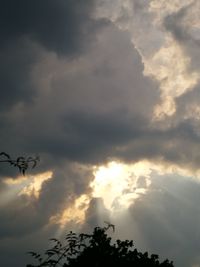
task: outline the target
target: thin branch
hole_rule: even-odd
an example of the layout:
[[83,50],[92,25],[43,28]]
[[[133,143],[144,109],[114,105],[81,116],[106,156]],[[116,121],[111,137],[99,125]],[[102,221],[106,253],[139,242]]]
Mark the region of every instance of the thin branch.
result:
[[40,160],[40,158],[38,156],[34,157],[23,157],[21,156],[16,159],[12,159],[9,154],[5,153],[6,152],[2,152],[1,151],[0,156],[4,158],[5,159],[0,159],[0,163],[4,163],[6,162],[13,166],[18,168],[20,173],[23,173],[21,174],[25,175],[26,170],[31,167],[33,170]]

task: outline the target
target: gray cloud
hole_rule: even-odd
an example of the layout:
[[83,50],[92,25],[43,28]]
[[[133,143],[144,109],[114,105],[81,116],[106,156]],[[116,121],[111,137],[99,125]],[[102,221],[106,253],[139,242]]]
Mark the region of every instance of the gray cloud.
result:
[[6,1],[2,0],[0,3],[1,8],[0,13],[0,29],[1,33],[0,40],[0,84],[1,88],[0,92],[1,104],[0,109],[7,111],[9,108],[18,103],[25,103],[29,105],[38,92],[31,77],[31,73],[34,65],[38,61],[41,56],[41,52],[45,50],[51,51],[61,56],[74,57],[78,55],[95,40],[95,31],[105,23],[92,19],[93,9],[95,5],[95,1],[59,1],[21,1],[17,4],[16,1]]
[[27,40],[19,39],[13,43],[9,43],[5,46],[0,49],[0,62],[1,60],[0,69],[0,84],[1,88],[0,92],[1,104],[0,111],[8,111],[9,107],[17,103],[27,102],[27,104],[30,104],[33,98],[37,92],[34,87],[30,78],[30,74],[32,67],[33,62],[37,59],[37,48],[33,45]]
[[198,18],[199,2],[197,1],[193,1],[193,2],[183,7],[176,12],[173,13],[165,17],[163,24],[166,29],[167,30],[172,34],[175,39],[181,46],[181,47],[189,58],[191,59],[190,63],[188,64],[188,68],[194,71],[199,71],[199,50],[200,40],[199,35]]
[[[0,119],[4,125],[1,133],[2,137],[1,142],[3,150],[12,152],[21,151],[43,155],[44,153],[60,160],[65,158],[85,162],[97,162],[104,161],[111,156],[117,146],[123,145],[139,136],[143,128],[147,126],[157,97],[155,88],[157,85],[149,79],[144,77],[142,73],[143,69],[140,56],[130,43],[129,35],[120,31],[114,26],[109,25],[98,33],[96,45],[77,60],[62,60],[49,53],[44,53],[41,61],[35,65],[32,76],[37,86],[38,95],[29,106],[25,105],[17,106]],[[45,77],[49,77],[48,83],[44,83]],[[5,143],[5,139],[10,141]],[[48,164],[51,166],[52,160]]]
[[101,226],[105,226],[104,220],[105,221],[110,221],[110,212],[105,206],[102,198],[92,198],[89,204],[88,208],[85,213],[85,221],[83,226],[82,227],[82,231],[85,232],[92,231],[94,227]]
[[[65,162],[65,164],[60,166],[55,170],[52,178],[43,182],[39,197],[38,199],[33,195],[28,196],[24,194],[19,196],[18,194],[23,187],[17,189],[13,194],[12,198],[8,198],[11,193],[7,187],[7,192],[8,200],[4,203],[1,199],[0,213],[1,228],[0,233],[0,250],[5,252],[0,255],[0,262],[5,266],[12,266],[14,261],[15,263],[25,265],[32,260],[30,256],[25,255],[26,252],[34,250],[40,252],[47,248],[49,238],[54,237],[58,237],[57,235],[60,231],[59,226],[60,228],[59,222],[49,223],[52,216],[58,216],[58,219],[63,212],[63,211],[71,206],[77,198],[83,194],[90,194],[89,182],[94,178],[89,168]],[[72,229],[76,228],[75,222],[71,221],[67,221],[65,226],[64,233]],[[1,193],[1,197],[3,197],[2,192]]]
[[74,60],[62,60],[51,53],[42,51],[41,58],[34,66],[32,77],[37,88],[38,94],[34,101],[28,106],[20,106],[13,109],[13,111],[1,117],[2,125],[2,149],[13,152],[22,151],[39,154],[43,157],[44,169],[65,159],[89,163],[97,163],[102,162],[109,158],[116,157],[130,161],[145,158],[163,158],[170,162],[176,162],[183,165],[187,164],[187,160],[193,161],[193,165],[198,166],[199,153],[196,149],[191,151],[188,147],[197,147],[199,138],[190,120],[176,121],[177,113],[174,121],[168,121],[169,125],[165,130],[159,128],[159,124],[152,124],[151,117],[154,106],[159,100],[159,95],[156,90],[157,84],[142,75],[143,67],[139,54],[132,46],[127,33],[119,31],[115,26],[107,25],[96,34],[98,40],[93,47],[85,51],[85,54]]
[[[44,182],[38,201],[39,205],[39,208],[42,213],[47,213],[49,217],[54,213],[59,212],[57,211],[62,211],[71,205],[76,198],[83,194],[89,194],[91,189],[89,187],[89,183],[94,178],[89,168],[83,168],[74,164],[68,165],[65,161],[65,166],[62,166],[62,168],[57,168],[54,172],[53,178]],[[49,199],[51,199],[51,205],[49,205]]]
[[90,171],[77,166],[65,163],[61,170],[59,168],[55,170],[52,178],[43,183],[40,193],[39,198],[37,198],[33,195],[28,196],[24,194],[19,196],[17,196],[19,189],[13,199],[8,199],[8,203],[0,205],[0,219],[1,223],[0,238],[6,238],[16,236],[24,236],[33,232],[37,231],[49,223],[50,218],[58,214],[71,205],[72,205],[76,198],[83,194],[89,194],[90,192],[89,183],[93,177]]
[[165,17],[164,21],[164,25],[168,31],[169,30],[173,34],[176,39],[182,42],[183,41],[189,41],[187,40],[191,38],[188,31],[187,25],[184,25],[183,22],[184,18],[185,18],[188,11],[192,5],[193,4],[189,4],[189,5],[183,7],[176,12],[173,13]]
[[26,266],[27,263],[30,263],[35,264],[35,261],[26,253],[29,251],[36,251],[39,253],[43,252],[45,248],[47,248],[49,244],[49,238],[51,237],[55,237],[55,233],[58,229],[58,225],[50,225],[38,230],[38,231],[31,233],[29,233],[29,235],[19,237],[6,238],[2,240],[1,239],[0,246],[1,254],[0,256],[1,264],[7,267],[8,266]]

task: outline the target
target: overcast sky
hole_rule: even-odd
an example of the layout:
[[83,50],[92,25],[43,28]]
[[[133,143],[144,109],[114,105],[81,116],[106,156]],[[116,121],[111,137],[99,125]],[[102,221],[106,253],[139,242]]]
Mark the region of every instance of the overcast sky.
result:
[[0,150],[8,153],[13,157],[39,155],[41,160],[34,170],[29,170],[23,178],[15,168],[5,163],[0,165],[0,262],[3,267],[21,267],[30,262],[30,257],[25,254],[29,250],[41,251],[48,247],[48,238],[61,236],[70,230],[81,231],[91,231],[94,226],[101,225],[107,220],[115,224],[116,232],[112,238],[133,239],[137,249],[160,255],[161,259],[168,258],[174,261],[175,267],[200,267],[200,261],[200,127],[200,18],[200,2],[196,0],[17,0],[0,0]]

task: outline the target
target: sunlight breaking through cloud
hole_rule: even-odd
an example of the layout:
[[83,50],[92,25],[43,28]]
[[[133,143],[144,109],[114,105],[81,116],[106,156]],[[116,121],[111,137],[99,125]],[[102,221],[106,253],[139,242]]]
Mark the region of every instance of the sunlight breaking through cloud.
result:
[[9,186],[9,187],[8,191],[13,192],[15,193],[13,194],[9,193],[14,197],[16,197],[24,194],[30,196],[32,195],[36,197],[37,199],[39,196],[40,192],[43,182],[52,178],[53,172],[49,171],[46,172],[42,173],[41,173],[34,176],[27,176],[25,177],[23,176],[17,179],[8,178],[4,180],[4,183]]
[[40,192],[43,182],[52,178],[53,172],[49,171],[46,172],[41,174],[39,174],[32,178],[32,181],[26,186],[23,189],[19,194],[20,195],[25,194],[30,195],[34,194],[33,195],[38,198],[40,193]]
[[151,171],[149,168],[145,168],[145,163],[142,162],[131,165],[130,166],[122,163],[110,162],[106,166],[102,166],[95,168],[94,172],[95,178],[91,185],[93,192],[93,197],[99,197],[103,198],[105,206],[110,210],[114,211],[126,208],[137,198],[146,192],[150,184],[149,175]]
[[[64,228],[67,223],[72,222],[76,224],[81,224],[84,222],[85,218],[85,212],[88,207],[89,201],[90,201],[90,197],[89,196],[84,194],[77,198],[72,205],[65,210],[64,211],[60,218],[56,218],[57,224],[59,220],[60,226],[62,228]],[[55,221],[55,218],[54,219]]]
[[134,204],[134,200],[146,194],[151,184],[151,181],[154,175],[164,176],[165,175],[179,175],[185,177],[191,177],[195,177],[195,179],[200,179],[200,171],[195,172],[184,169],[172,164],[164,164],[160,162],[141,161],[133,164],[124,164],[126,163],[112,161],[105,165],[94,168],[94,174],[95,178],[90,185],[92,189],[92,197],[97,198],[102,198],[104,202],[106,208],[113,213],[127,209],[131,204]]

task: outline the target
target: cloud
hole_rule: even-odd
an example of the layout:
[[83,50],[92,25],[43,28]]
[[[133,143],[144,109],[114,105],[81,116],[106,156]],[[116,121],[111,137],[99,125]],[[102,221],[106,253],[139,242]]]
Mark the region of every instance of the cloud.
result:
[[27,40],[23,40],[19,39],[14,43],[9,43],[5,46],[0,48],[0,56],[1,60],[0,69],[0,82],[1,88],[0,95],[2,103],[0,108],[1,112],[6,112],[9,108],[9,107],[21,102],[25,102],[29,105],[37,92],[33,86],[32,82],[30,78],[30,74],[33,62],[37,59],[37,47],[32,44]]
[[110,221],[110,214],[109,210],[105,208],[104,202],[102,198],[92,198],[86,211],[85,216],[85,222],[83,226],[82,227],[82,231],[90,231],[95,227],[100,226],[104,226],[104,221]]
[[[4,90],[2,95],[5,99],[6,112],[1,114],[0,122],[2,126],[1,137],[1,144],[2,150],[9,151],[16,155],[19,150],[28,153],[36,153],[42,155],[43,159],[41,167],[42,171],[64,159],[88,162],[101,162],[113,157],[136,160],[147,157],[159,158],[163,156],[168,160],[180,162],[181,151],[186,153],[187,142],[180,144],[186,136],[177,137],[181,128],[187,129],[188,144],[195,146],[198,139],[194,125],[190,120],[183,120],[187,114],[181,115],[182,108],[180,104],[190,87],[194,87],[196,83],[196,76],[188,78],[191,73],[185,64],[185,56],[183,52],[178,53],[182,67],[175,69],[171,76],[171,65],[165,65],[165,72],[168,82],[157,77],[162,66],[158,64],[165,54],[169,55],[172,48],[173,52],[172,57],[177,53],[175,40],[171,40],[171,46],[163,48],[165,43],[157,24],[149,30],[147,37],[153,41],[153,37],[157,38],[160,49],[157,53],[155,50],[159,48],[152,45],[152,50],[147,51],[141,45],[146,43],[140,38],[142,33],[135,30],[139,27],[133,27],[133,32],[128,33],[129,28],[119,29],[113,24],[120,25],[119,15],[115,14],[116,20],[94,29],[95,42],[73,58],[60,56],[56,49],[51,49],[42,44],[37,38],[33,41],[27,33],[31,31],[44,31],[36,24],[40,22],[33,19],[36,15],[33,7],[33,14],[24,17],[25,21],[30,19],[26,30],[16,31],[9,26],[7,34],[25,44],[25,40],[18,36],[26,35],[26,47],[23,51],[32,58],[15,53],[19,48],[15,50],[17,42],[9,48],[17,57],[16,62],[22,61],[18,68],[9,74],[6,67],[4,77],[9,77],[8,81],[13,84],[9,88],[16,87],[10,98],[10,89]],[[124,4],[122,10],[118,5],[118,9],[128,14],[136,9],[140,12],[137,19],[132,22],[139,25],[141,21],[141,14],[145,14],[149,22],[156,20],[155,10],[159,7],[156,1],[152,2],[149,10],[146,1],[139,4],[135,1],[133,5]],[[175,107],[171,111],[171,119],[165,119],[160,124],[152,121],[152,115],[156,107],[160,109],[161,115],[164,107],[168,108]],[[79,17],[87,23],[92,17],[92,9],[86,4],[83,11],[84,15]],[[147,64],[154,68],[157,81],[143,75],[143,71],[147,75]],[[173,12],[174,8],[172,3],[167,5],[161,16],[175,16]],[[78,11],[79,3],[73,5],[69,2],[69,10],[73,9],[72,15]],[[177,82],[174,78],[177,74],[176,70],[181,73],[176,93],[173,89]],[[64,2],[59,1],[56,8],[62,13]],[[78,17],[74,16],[74,28],[78,25]],[[140,29],[144,32],[148,29],[146,22]],[[162,98],[166,102],[163,107],[159,102]],[[159,82],[161,82],[162,94],[158,90]],[[175,17],[170,25],[176,24],[175,21],[180,19]],[[50,15],[53,3],[51,3],[48,7]],[[28,75],[23,75],[22,69],[26,69]],[[191,158],[188,151],[184,158]],[[180,152],[173,149],[175,147],[180,147]],[[174,84],[170,89],[168,81]],[[194,158],[198,158],[198,152],[195,152]],[[13,19],[18,16],[17,10],[16,13]],[[131,37],[136,47],[131,43]],[[171,100],[176,100],[172,106]],[[162,83],[169,89],[163,88]],[[188,9],[184,3],[183,8]],[[6,2],[4,7],[8,9]],[[18,23],[14,26],[18,29]],[[181,12],[179,8],[176,12]],[[98,16],[94,19],[98,21]],[[7,38],[7,43],[11,39]],[[188,105],[185,100],[184,105]],[[169,145],[173,142],[173,147]],[[8,108],[13,102],[12,107]]]
[[[29,106],[21,104],[14,107],[2,117],[2,121],[5,125],[1,133],[4,138],[10,138],[9,143],[1,139],[2,147],[5,151],[24,151],[28,153],[37,153],[44,159],[45,154],[55,158],[91,162],[104,161],[106,157],[110,157],[116,146],[123,145],[138,135],[146,122],[151,116],[154,104],[157,99],[155,87],[158,85],[142,75],[143,67],[139,54],[131,45],[128,34],[120,31],[114,26],[109,25],[97,33],[97,43],[80,57],[75,60],[61,59],[49,52],[44,52],[40,62],[34,65],[32,72],[32,78],[37,86],[38,95]],[[49,166],[53,165],[53,161],[49,160]],[[9,137],[5,134],[10,132]]]
[[[47,171],[52,171],[52,178],[42,182],[38,197],[31,191],[32,177],[28,176],[23,179],[19,176],[18,170],[7,164],[2,165],[0,180],[1,203],[0,210],[1,232],[1,251],[7,251],[11,239],[11,254],[16,257],[15,246],[19,247],[17,252],[24,250],[29,239],[35,244],[53,233],[61,233],[58,224],[65,219],[66,226],[61,230],[74,226],[80,229],[79,223],[66,222],[70,215],[66,214],[82,196],[88,197],[83,204],[86,217],[85,229],[89,229],[99,223],[112,217],[101,198],[92,198],[90,183],[93,178],[93,165],[98,166],[112,160],[120,160],[127,164],[146,159],[151,160],[151,164],[162,165],[164,169],[170,165],[188,172],[198,178],[199,158],[199,120],[200,116],[199,103],[199,55],[198,4],[195,0],[193,4],[187,1],[120,1],[37,1],[1,1],[0,18],[1,31],[0,58],[0,97],[1,101],[0,112],[0,147],[14,158],[20,155],[40,155],[41,161],[31,173],[34,177]],[[194,205],[199,201],[196,190],[199,184],[179,178],[163,178],[159,185],[160,176],[152,185],[147,194],[139,198],[122,217],[115,216],[121,230],[126,223],[133,226],[139,247],[145,247],[162,253],[166,249],[172,257],[177,258],[183,251],[185,262],[190,264],[197,254],[195,246],[198,242],[193,239],[191,243],[191,249],[186,246],[186,240],[195,235],[195,226],[191,218],[194,213],[198,222],[198,208]],[[1,258],[6,267],[12,266],[9,255],[5,252]],[[191,206],[186,210],[181,193],[185,194]],[[131,230],[128,226],[120,232],[129,239]],[[181,198],[171,197],[169,192],[173,192]],[[182,208],[183,212],[178,218],[174,217]],[[12,178],[13,184],[6,183],[8,177]],[[138,187],[145,184],[141,177]],[[174,192],[174,188],[180,188],[182,192]],[[178,247],[173,254],[171,248],[175,248],[175,243]],[[29,195],[21,189],[29,190]],[[184,245],[179,248],[180,240]],[[187,195],[187,187],[191,195]],[[158,228],[159,236],[155,234]],[[197,257],[194,263],[199,263]]]
[[10,266],[15,266],[16,264],[19,266],[24,266],[29,263],[35,264],[35,262],[27,253],[27,252],[32,251],[36,251],[40,253],[44,252],[45,248],[47,248],[49,244],[48,241],[50,237],[54,237],[57,230],[57,225],[51,225],[43,228],[38,231],[35,232],[25,236],[18,238],[14,237],[1,240],[0,245],[1,252],[2,252],[0,257],[2,265],[3,263],[5,267]]
[[16,42],[16,39],[26,37],[31,40],[38,42],[47,49],[61,54],[65,53],[72,56],[72,54],[77,52],[77,50],[82,49],[83,44],[86,40],[89,41],[90,34],[96,25],[95,21],[92,18],[93,9],[95,5],[95,1],[79,1],[81,0],[73,1],[65,1],[61,0],[57,1],[34,1],[32,0],[28,2],[24,0],[17,3],[14,1],[3,1],[1,3],[0,23],[1,27],[1,46],[4,46],[8,43]]
[[131,216],[136,225],[136,228],[144,238],[148,250],[152,251],[156,251],[163,257],[167,257],[174,260],[174,264],[178,266],[191,266],[199,260],[198,254],[199,238],[199,230],[197,221],[199,220],[199,208],[197,204],[199,200],[199,182],[189,180],[182,177],[168,176],[167,175],[163,177],[157,177],[152,181],[151,188],[147,194],[142,198],[138,199],[130,209]]
[[184,50],[185,54],[189,57],[190,61],[190,69],[193,70],[198,70],[199,72],[199,55],[198,51],[200,43],[199,27],[200,25],[198,14],[198,11],[200,7],[198,1],[192,1],[192,2],[173,13],[168,15],[164,19],[164,27],[172,34],[175,39],[181,46]]
[[[188,7],[193,6],[191,1],[168,1],[167,5],[164,1],[136,1],[118,2],[117,8],[111,8],[105,12],[104,7],[98,14],[99,17],[107,17],[117,25],[120,29],[128,31],[130,34],[133,45],[137,49],[141,56],[144,64],[144,74],[157,80],[160,84],[159,88],[160,102],[154,107],[154,119],[165,121],[166,117],[175,115],[176,111],[176,99],[187,91],[192,90],[199,80],[199,74],[191,61],[191,55],[185,51],[185,46],[178,42],[178,34],[183,33],[189,37],[191,35],[198,36],[198,17],[196,13],[198,9],[198,3],[196,1],[192,10]],[[182,25],[183,18],[186,22],[186,26]],[[183,10],[187,10],[188,8],[187,17],[183,11]],[[194,31],[193,26],[194,22],[196,26],[196,30]],[[188,33],[189,28],[193,33]],[[190,40],[187,45],[190,46]]]
[[198,8],[199,10],[199,5],[198,1],[192,1],[182,7],[174,12],[168,15],[164,18],[164,25],[166,28],[168,30],[173,34],[176,39],[177,40],[182,43],[182,45],[189,43],[196,43],[196,45],[199,45],[198,37],[199,37],[198,33],[199,19],[197,13]]
[[1,61],[0,68],[0,80],[1,90],[0,95],[2,102],[0,109],[6,111],[14,105],[24,103],[29,105],[37,95],[38,91],[31,77],[32,68],[41,56],[42,51],[50,51],[60,56],[75,57],[79,54],[94,41],[96,30],[102,26],[104,22],[97,21],[92,18],[93,9],[95,5],[95,1],[65,1],[61,0],[57,1],[29,1],[29,3],[23,0],[18,3],[15,1],[7,1],[1,0],[0,23],[1,34],[0,41],[0,57]]
[[[38,192],[39,196],[35,196],[34,192],[27,193],[23,191],[23,185],[17,188],[13,196],[0,206],[1,214],[0,216],[1,224],[0,238],[10,238],[15,236],[22,237],[39,230],[50,223],[51,217],[61,215],[64,210],[71,205],[77,198],[83,194],[90,194],[89,182],[92,178],[92,174],[85,166],[83,167],[74,164],[70,165],[65,163],[65,168],[63,165],[61,170],[57,169],[53,174],[52,179],[47,179],[42,183],[40,191]],[[9,188],[7,194],[9,197],[9,190],[13,190],[14,186]],[[28,183],[25,178],[25,182]]]

